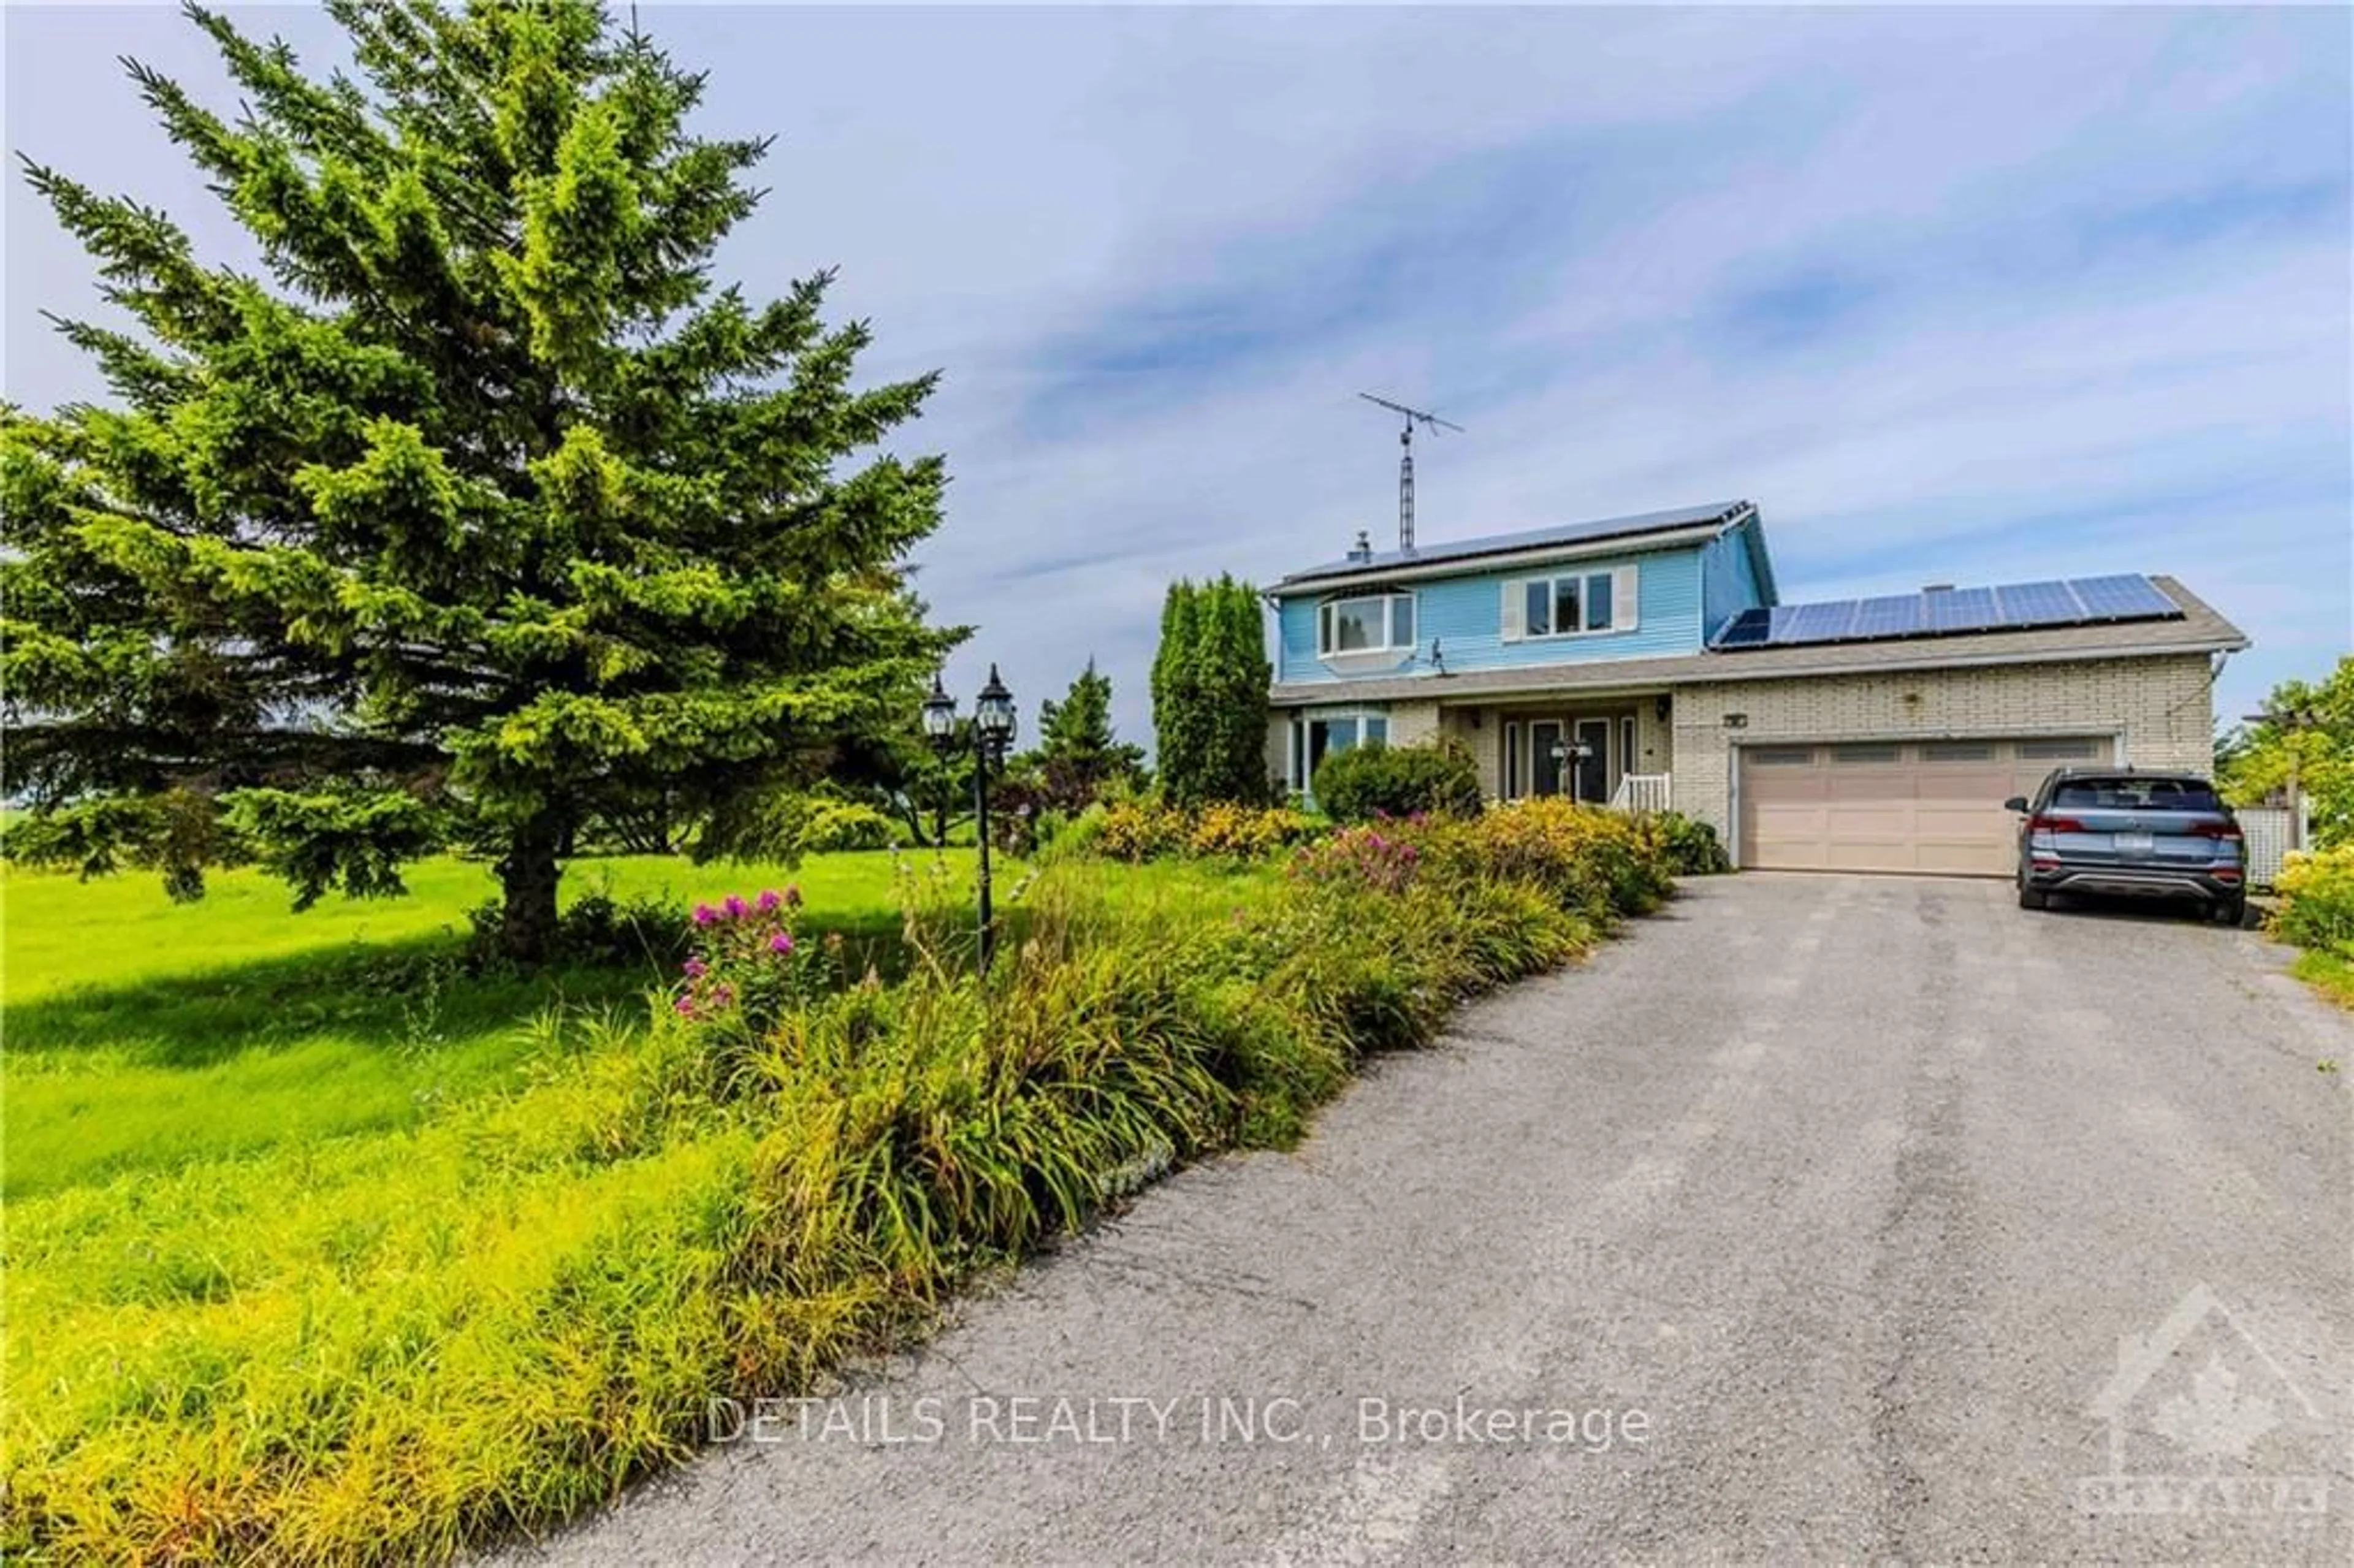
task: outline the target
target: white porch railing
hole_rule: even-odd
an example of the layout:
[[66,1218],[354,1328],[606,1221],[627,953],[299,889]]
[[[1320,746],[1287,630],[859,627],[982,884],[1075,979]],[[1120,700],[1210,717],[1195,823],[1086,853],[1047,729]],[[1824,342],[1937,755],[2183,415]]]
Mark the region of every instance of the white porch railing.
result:
[[1668,774],[1630,774],[1622,776],[1609,803],[1612,809],[1638,813],[1665,811],[1671,809],[1671,776]]

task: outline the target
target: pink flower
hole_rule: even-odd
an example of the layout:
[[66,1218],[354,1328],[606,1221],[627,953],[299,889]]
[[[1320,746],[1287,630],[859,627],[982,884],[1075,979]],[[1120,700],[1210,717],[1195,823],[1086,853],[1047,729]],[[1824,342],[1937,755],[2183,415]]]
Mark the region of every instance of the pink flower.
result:
[[707,973],[707,967],[704,961],[698,959],[690,959],[682,967],[687,977],[700,979]]
[[714,1001],[720,1005],[726,1005],[732,1001],[734,996],[733,988],[724,983],[716,987],[713,993]]
[[694,923],[699,926],[707,926],[716,922],[719,917],[718,912],[707,904],[697,904],[693,912]]
[[740,895],[731,894],[725,899],[725,909],[729,917],[737,917],[748,913],[748,906]]
[[680,996],[674,1003],[674,1010],[679,1015],[693,1017],[695,1011],[695,1005],[691,997]]
[[772,936],[769,943],[769,949],[772,953],[788,954],[793,950],[794,944],[793,939],[790,933],[780,931]]
[[779,893],[771,889],[763,891],[758,895],[757,907],[763,913],[774,912],[782,901]]

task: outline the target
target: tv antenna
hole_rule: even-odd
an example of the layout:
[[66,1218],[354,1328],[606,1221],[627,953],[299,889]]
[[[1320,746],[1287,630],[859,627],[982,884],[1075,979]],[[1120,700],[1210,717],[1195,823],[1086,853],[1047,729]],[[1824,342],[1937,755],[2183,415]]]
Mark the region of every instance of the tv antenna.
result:
[[1362,391],[1359,397],[1405,418],[1400,440],[1402,448],[1399,486],[1399,541],[1401,552],[1410,554],[1415,549],[1415,482],[1411,441],[1417,422],[1430,429],[1434,435],[1442,429],[1462,433],[1464,428],[1427,411],[1418,409]]

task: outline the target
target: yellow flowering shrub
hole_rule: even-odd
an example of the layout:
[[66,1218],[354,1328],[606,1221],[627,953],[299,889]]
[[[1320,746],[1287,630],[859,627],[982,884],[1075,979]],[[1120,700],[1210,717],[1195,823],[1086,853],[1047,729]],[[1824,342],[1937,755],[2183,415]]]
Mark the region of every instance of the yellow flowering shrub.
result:
[[1087,837],[1088,847],[1104,857],[1137,863],[1170,855],[1257,861],[1307,837],[1313,831],[1310,818],[1287,808],[1262,808],[1233,803],[1215,803],[1193,811],[1149,800],[1115,802],[1102,809],[1099,821]]
[[1222,857],[1246,860],[1259,859],[1307,836],[1312,828],[1307,816],[1287,808],[1257,808],[1233,803],[1216,803],[1203,809],[1191,823],[1185,844],[1186,853],[1198,857]]
[[2272,924],[2284,938],[2306,947],[2330,949],[2354,957],[2354,843],[2323,851],[2294,853],[2287,856],[2274,886],[2281,902]]
[[1598,915],[1648,909],[1670,891],[1672,881],[1665,853],[1629,815],[1550,796],[1529,799],[1495,808],[1457,826],[1440,839],[1442,852],[1469,856],[1491,875],[1534,883],[1568,906],[1584,908]]
[[1184,813],[1152,800],[1119,800],[1103,808],[1100,824],[1092,840],[1093,848],[1106,857],[1130,862],[1142,862],[1174,852],[1184,843],[1188,831]]

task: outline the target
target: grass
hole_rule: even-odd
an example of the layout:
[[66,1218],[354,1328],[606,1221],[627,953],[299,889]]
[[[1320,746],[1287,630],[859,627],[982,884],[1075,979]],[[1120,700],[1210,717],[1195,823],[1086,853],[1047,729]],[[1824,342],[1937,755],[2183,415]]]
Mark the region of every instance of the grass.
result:
[[2354,957],[2324,948],[2310,948],[2300,951],[2293,967],[2293,972],[2320,993],[2342,1008],[2354,1012]]
[[[9,872],[0,878],[0,1002],[5,1005],[6,1069],[0,1195],[14,1200],[124,1174],[171,1170],[202,1159],[249,1155],[275,1146],[414,1126],[433,1109],[504,1083],[535,1048],[534,1019],[546,1011],[613,1010],[636,1015],[644,991],[671,978],[653,961],[633,968],[564,969],[528,978],[466,975],[458,960],[468,911],[495,891],[482,865],[447,859],[415,867],[407,899],[331,900],[295,915],[283,885],[255,870],[217,874],[204,901],[174,906],[152,876],[126,875],[83,883],[68,874]],[[889,855],[815,856],[800,866],[696,866],[663,856],[576,862],[564,879],[567,901],[592,894],[686,901],[797,880],[819,924],[878,944],[898,926]]]
[[[712,1255],[680,1237],[740,1186],[752,1139],[708,1098],[648,1104],[647,991],[672,980],[666,962],[514,977],[461,965],[467,911],[493,892],[481,865],[447,859],[414,868],[408,899],[326,903],[295,915],[281,884],[251,871],[217,876],[204,902],[175,906],[148,876],[97,879],[9,871],[0,881],[0,996],[5,996],[5,1272],[8,1489],[13,1504],[45,1461],[79,1475],[105,1502],[43,1544],[62,1557],[195,1554],[203,1520],[267,1514],[232,1502],[233,1481],[168,1459],[175,1433],[245,1456],[233,1473],[261,1476],[297,1454],[345,1456],[309,1526],[317,1555],[351,1556],[354,1542],[330,1540],[336,1510],[399,1492],[370,1443],[424,1444],[447,1480],[501,1461],[434,1448],[452,1434],[402,1424],[451,1388],[546,1391],[555,1428],[598,1405],[592,1390],[545,1363],[554,1346],[494,1309],[499,1303],[557,1301],[586,1256],[636,1241],[671,1264],[680,1299],[581,1314],[569,1348],[584,1368],[640,1335],[679,1330],[716,1299],[684,1260]],[[855,960],[878,952],[899,928],[892,856],[839,854],[785,866],[705,866],[649,856],[575,863],[565,895],[690,901],[792,881],[803,890],[810,927],[849,934]],[[562,1486],[535,1508],[575,1509],[611,1480],[561,1468]],[[951,885],[970,872],[970,853],[950,852],[936,875]],[[413,1525],[405,1552],[430,1549],[431,1531]],[[298,1531],[274,1554],[308,1556]],[[400,1519],[377,1514],[369,1529],[399,1533]]]
[[[1081,1221],[1133,1173],[1226,1146],[1288,1141],[1366,1051],[1425,1042],[1457,999],[1578,952],[1612,914],[1644,907],[1663,885],[1619,825],[1567,807],[1439,841],[1408,883],[1372,885],[1405,863],[1338,842],[1312,875],[1184,863],[1058,865],[1018,900],[999,968],[979,987],[957,947],[968,919],[962,878],[947,868],[914,885],[903,979],[791,989],[832,964],[828,943],[804,940],[782,960],[754,933],[739,1010],[692,1020],[620,1000],[647,976],[451,981],[429,1005],[410,967],[450,949],[434,927],[479,896],[471,867],[427,867],[415,907],[376,906],[380,927],[298,934],[271,898],[227,904],[219,943],[164,942],[185,916],[130,884],[7,883],[11,1045],[21,1004],[40,1023],[20,1104],[17,1056],[6,1064],[12,1198],[6,1239],[5,1550],[9,1559],[383,1561],[442,1558],[476,1541],[566,1518],[692,1449],[708,1397],[796,1392],[847,1352],[902,1339],[960,1282]],[[843,857],[802,867],[802,933],[831,925],[881,942],[896,926],[886,857]],[[759,886],[761,875],[613,862],[615,893]],[[98,1144],[118,1096],[171,1150]],[[87,1079],[82,1145],[41,1125],[75,1074]],[[47,920],[83,922],[81,940],[21,928],[29,904]],[[338,996],[377,969],[397,977],[354,1001]],[[54,1161],[16,1165],[19,1131]],[[407,1018],[424,1008],[442,1024],[411,1040]],[[23,963],[21,935],[61,974]],[[122,977],[84,948],[111,942]]]

